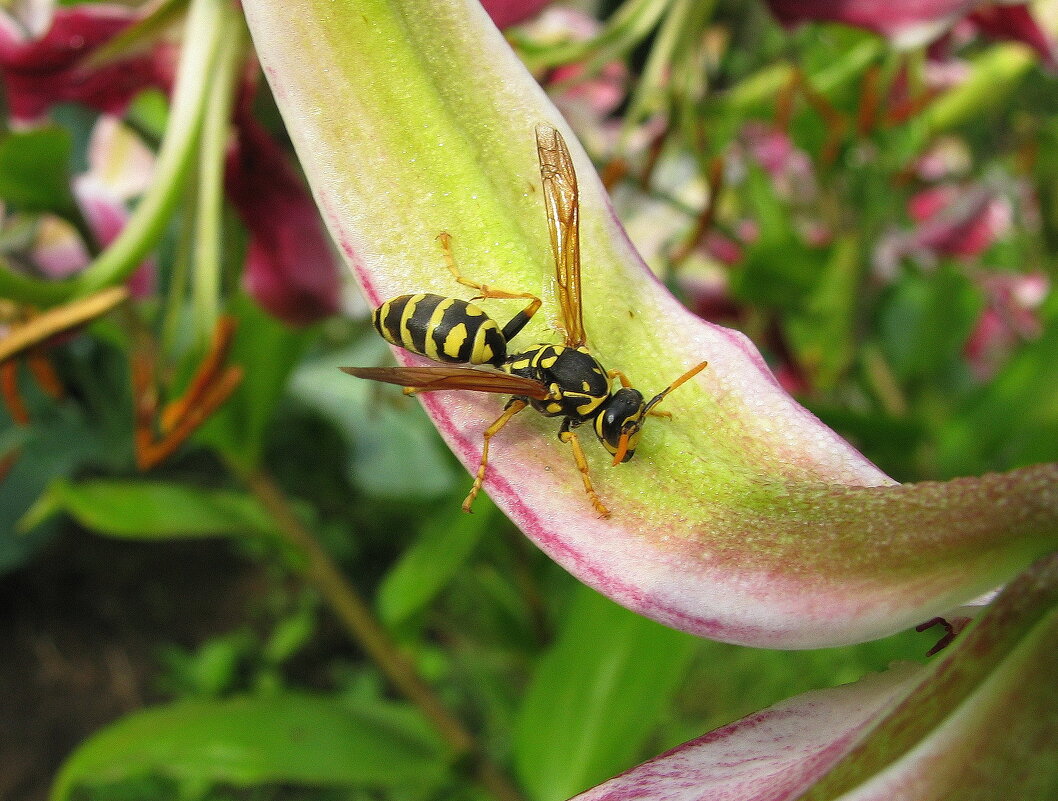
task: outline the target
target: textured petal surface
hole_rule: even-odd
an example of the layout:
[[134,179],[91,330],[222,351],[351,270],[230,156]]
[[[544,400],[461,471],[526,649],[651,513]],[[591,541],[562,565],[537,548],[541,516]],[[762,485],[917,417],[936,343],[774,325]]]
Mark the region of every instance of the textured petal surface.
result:
[[[331,232],[372,303],[415,290],[471,297],[452,282],[435,239],[442,230],[451,233],[456,258],[467,275],[498,287],[541,294],[545,306],[515,343],[557,342],[553,268],[532,131],[542,121],[558,126],[569,142],[580,180],[585,325],[591,349],[607,367],[622,369],[646,393],[655,393],[702,358],[711,366],[664,402],[674,419],[649,421],[634,460],[618,467],[584,434],[592,476],[613,517],[601,521],[591,510],[567,446],[557,442],[555,421],[523,413],[494,440],[486,490],[527,535],[574,574],[635,611],[698,634],[756,645],[806,647],[870,638],[905,627],[969,599],[1009,578],[1058,539],[1058,467],[1040,467],[978,480],[899,487],[782,391],[752,344],[739,333],[704,323],[683,309],[645,268],[615,218],[588,158],[476,2],[248,0],[244,4],[259,55]],[[422,399],[440,431],[466,465],[477,466],[483,428],[500,414],[502,398],[441,392]],[[518,308],[517,301],[490,301],[489,310],[503,322]],[[397,354],[405,363],[426,363],[406,354]]]
[[1053,679],[1058,666],[1058,556],[1042,560],[1005,589],[990,611],[927,668],[905,665],[846,686],[805,694],[698,738],[578,796],[578,801],[827,801],[840,798],[844,801],[939,801],[952,798],[1050,800],[1058,787],[1057,716],[1054,711],[1058,688]]
[[908,665],[841,687],[804,694],[698,738],[629,771],[576,797],[578,801],[737,801],[784,801],[795,798],[853,747],[885,711],[908,694],[923,674]]

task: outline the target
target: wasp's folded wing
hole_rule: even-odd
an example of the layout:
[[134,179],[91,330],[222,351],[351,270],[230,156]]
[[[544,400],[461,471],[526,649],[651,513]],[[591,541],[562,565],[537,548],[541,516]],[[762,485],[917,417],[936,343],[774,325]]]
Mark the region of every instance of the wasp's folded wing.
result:
[[581,304],[578,185],[572,159],[561,134],[550,125],[542,124],[536,127],[538,152],[547,217],[556,267],[559,298],[568,347],[580,347],[585,343],[586,337],[583,324]]
[[439,367],[377,367],[373,368],[343,367],[343,371],[357,377],[414,388],[419,391],[461,390],[515,395],[543,400],[549,396],[545,385],[532,379],[501,373],[465,367]]

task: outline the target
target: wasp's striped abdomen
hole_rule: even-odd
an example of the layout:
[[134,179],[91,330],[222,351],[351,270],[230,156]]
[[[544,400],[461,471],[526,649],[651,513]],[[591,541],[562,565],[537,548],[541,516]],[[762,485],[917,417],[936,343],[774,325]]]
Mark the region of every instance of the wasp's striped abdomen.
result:
[[373,312],[373,323],[377,331],[390,343],[438,362],[501,366],[506,356],[506,341],[497,323],[476,305],[459,299],[424,293],[400,296],[387,301]]

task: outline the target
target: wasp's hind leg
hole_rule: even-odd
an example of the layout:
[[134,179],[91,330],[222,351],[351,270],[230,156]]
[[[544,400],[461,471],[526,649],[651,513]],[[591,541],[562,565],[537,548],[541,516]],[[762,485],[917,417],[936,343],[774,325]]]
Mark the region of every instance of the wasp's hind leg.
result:
[[501,416],[487,428],[483,435],[483,448],[479,467],[472,487],[462,505],[462,510],[468,513],[472,511],[471,506],[476,496],[482,487],[486,473],[490,440],[519,412],[528,406],[526,401],[515,398],[510,401]]
[[451,234],[443,232],[436,237],[440,243],[447,268],[452,274],[458,283],[473,289],[480,293],[473,299],[511,299],[522,298],[529,299],[530,303],[504,326],[502,333],[507,341],[513,338],[523,328],[539,309],[542,303],[541,299],[531,293],[515,292],[500,289],[468,279],[460,271],[455,261],[451,245]]
[[604,518],[608,518],[610,514],[608,508],[604,505],[594,489],[589,474],[588,465],[576,433],[570,428],[568,418],[563,424],[559,434],[559,439],[563,442],[570,443],[576,465],[582,476],[584,487],[595,510]]

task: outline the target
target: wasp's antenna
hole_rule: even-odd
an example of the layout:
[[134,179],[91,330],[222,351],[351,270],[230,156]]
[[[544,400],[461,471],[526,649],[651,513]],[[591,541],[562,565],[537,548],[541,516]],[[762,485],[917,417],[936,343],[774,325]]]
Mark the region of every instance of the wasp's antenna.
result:
[[688,371],[678,378],[646,404],[644,410],[644,414],[660,403],[669,393],[696,375],[708,366],[708,361],[703,361]]

